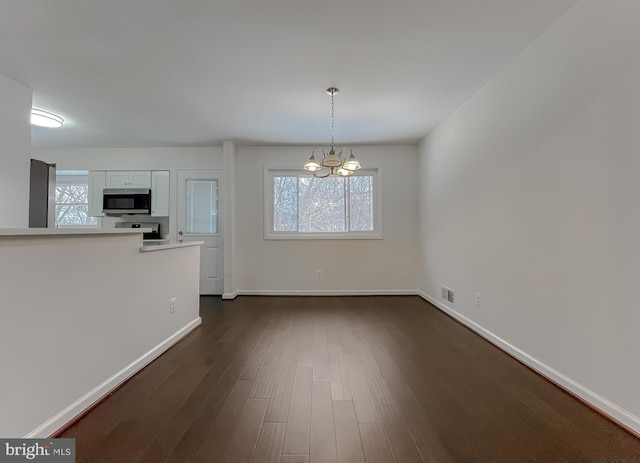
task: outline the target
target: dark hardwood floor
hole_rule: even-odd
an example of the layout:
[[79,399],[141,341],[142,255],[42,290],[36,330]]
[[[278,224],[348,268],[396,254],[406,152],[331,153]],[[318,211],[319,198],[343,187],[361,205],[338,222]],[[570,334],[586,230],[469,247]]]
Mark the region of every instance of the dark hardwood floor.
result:
[[244,462],[321,463],[382,462],[640,462],[640,441],[416,296],[391,297],[240,297],[231,302],[209,297],[201,300],[202,325],[59,436],[76,438],[78,462]]

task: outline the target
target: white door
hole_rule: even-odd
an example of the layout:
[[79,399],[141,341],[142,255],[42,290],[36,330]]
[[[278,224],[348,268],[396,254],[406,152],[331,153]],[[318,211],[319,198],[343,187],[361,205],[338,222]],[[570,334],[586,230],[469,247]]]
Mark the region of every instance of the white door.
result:
[[201,247],[200,270],[200,294],[207,295],[221,295],[224,289],[223,284],[223,246],[222,225],[220,212],[221,208],[220,194],[221,190],[221,171],[211,170],[178,170],[178,240],[187,241],[205,241]]

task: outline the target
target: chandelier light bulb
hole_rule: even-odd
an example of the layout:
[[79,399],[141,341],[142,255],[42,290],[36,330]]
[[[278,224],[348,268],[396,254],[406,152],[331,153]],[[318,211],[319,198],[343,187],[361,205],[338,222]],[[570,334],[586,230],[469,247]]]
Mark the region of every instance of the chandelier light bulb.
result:
[[354,172],[353,170],[349,170],[344,167],[339,167],[336,171],[335,173],[338,175],[345,177],[348,177],[354,174]]
[[312,152],[312,155],[304,166],[304,169],[313,172],[319,171],[322,167],[315,158],[314,154]]
[[361,166],[359,162],[352,153],[351,153],[347,161],[343,164],[343,168],[352,171],[360,170]]

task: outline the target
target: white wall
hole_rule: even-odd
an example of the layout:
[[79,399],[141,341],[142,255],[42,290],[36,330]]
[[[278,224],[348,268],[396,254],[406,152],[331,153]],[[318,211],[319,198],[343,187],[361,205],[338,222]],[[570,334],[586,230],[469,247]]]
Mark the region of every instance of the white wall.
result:
[[[381,293],[407,290],[416,292],[415,267],[417,242],[417,146],[399,145],[395,146],[358,146],[352,147],[363,166],[379,167],[381,176],[384,214],[384,240],[265,240],[263,229],[264,166],[301,168],[311,153],[311,147],[258,147],[236,146],[237,177],[236,182],[236,257],[234,261],[235,289],[241,293],[352,292]],[[316,269],[323,269],[324,279],[316,279]]]
[[0,199],[0,227],[28,227],[28,222],[31,137],[30,114],[32,102],[32,91],[0,74]]
[[[453,309],[471,324],[525,359],[636,431],[640,432],[640,383],[638,329],[640,325],[640,69],[640,3],[635,0],[584,0],[571,10],[420,144],[420,235],[421,257],[418,288],[439,302],[441,283],[455,289],[456,301]],[[481,309],[475,306],[475,292],[481,292]]]
[[185,148],[161,148],[157,147],[147,148],[84,148],[62,149],[33,149],[34,156],[46,162],[55,162],[59,170],[141,170],[204,169],[223,169],[222,146],[213,147]]
[[236,155],[234,142],[230,141],[223,141],[223,151],[224,163],[222,207],[224,250],[224,287],[223,298],[234,298],[236,284],[234,279],[235,261],[237,254],[235,235],[237,230],[236,225]]
[[[44,161],[56,163],[58,170],[170,170],[170,219],[168,232],[172,240],[177,240],[177,169],[224,169],[222,146],[217,147],[179,148],[87,148],[65,149],[34,149],[34,157]],[[111,227],[112,223],[108,221],[104,227]]]
[[[140,234],[127,235],[17,238],[0,236],[0,285],[2,322],[0,326],[0,435],[4,437],[47,437],[161,352],[199,323],[199,246],[143,253],[138,250],[141,243]],[[176,296],[176,313],[169,314],[169,300]]]

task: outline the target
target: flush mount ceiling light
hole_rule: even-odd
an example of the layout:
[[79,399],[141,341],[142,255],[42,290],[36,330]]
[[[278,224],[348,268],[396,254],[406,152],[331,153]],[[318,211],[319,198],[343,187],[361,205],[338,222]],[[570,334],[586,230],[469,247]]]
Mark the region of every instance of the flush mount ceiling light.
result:
[[31,113],[31,124],[34,125],[45,127],[55,128],[62,127],[64,122],[63,118],[57,115],[41,109],[32,108]]
[[[313,149],[311,156],[304,166],[304,169],[314,173],[312,174],[318,178],[323,178],[333,174],[345,177],[353,175],[355,171],[362,167],[350,148],[343,148],[336,154],[334,147],[334,96],[340,89],[333,87],[329,87],[326,91],[331,97],[331,123],[330,127],[331,145],[329,153],[320,148]],[[323,154],[320,163],[315,159],[315,151]]]

